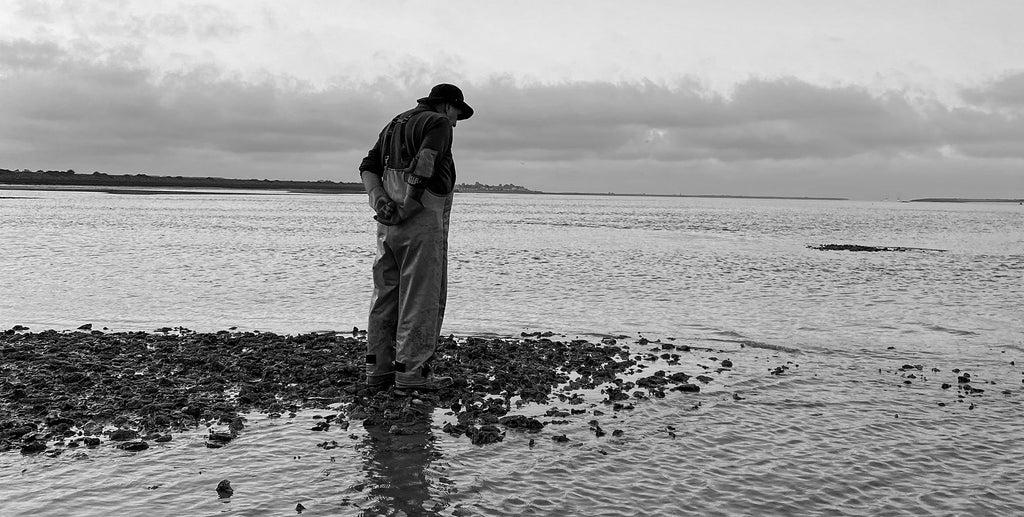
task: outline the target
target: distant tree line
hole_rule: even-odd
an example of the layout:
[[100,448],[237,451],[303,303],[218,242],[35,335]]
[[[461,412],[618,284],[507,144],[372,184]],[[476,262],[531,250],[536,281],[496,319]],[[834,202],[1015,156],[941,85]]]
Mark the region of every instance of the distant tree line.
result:
[[65,171],[21,170],[0,169],[0,184],[18,185],[80,186],[155,187],[183,187],[290,190],[297,191],[342,192],[360,192],[364,190],[362,183],[346,183],[323,180],[314,181],[251,179],[235,179],[208,177],[152,176],[144,174],[124,175],[113,175],[97,171],[90,174],[78,174],[71,169]]
[[537,192],[518,185],[508,184],[491,185],[476,182],[472,184],[462,183],[455,185],[455,192],[505,192],[528,193],[532,193]]

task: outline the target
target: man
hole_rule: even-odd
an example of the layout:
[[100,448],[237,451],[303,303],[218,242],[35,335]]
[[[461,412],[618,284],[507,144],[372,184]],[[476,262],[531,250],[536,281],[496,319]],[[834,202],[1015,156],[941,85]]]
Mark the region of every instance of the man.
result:
[[373,267],[374,288],[367,331],[366,382],[371,391],[386,389],[393,383],[399,390],[436,390],[451,385],[451,378],[432,375],[429,363],[435,351],[446,305],[447,265],[447,241],[451,207],[456,176],[452,152],[452,129],[458,121],[470,118],[475,111],[465,102],[462,90],[452,84],[437,84],[427,97],[418,99],[416,107],[398,115],[381,132],[374,146],[360,164],[360,173],[377,221],[377,252]]

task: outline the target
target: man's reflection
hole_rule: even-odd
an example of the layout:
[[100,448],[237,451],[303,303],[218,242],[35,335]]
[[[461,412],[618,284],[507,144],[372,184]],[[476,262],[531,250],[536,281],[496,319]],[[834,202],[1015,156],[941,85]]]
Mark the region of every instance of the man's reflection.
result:
[[407,396],[399,397],[388,391],[368,400],[364,425],[368,435],[357,448],[362,453],[367,477],[367,496],[371,505],[359,513],[364,516],[389,515],[436,515],[447,506],[447,501],[431,499],[431,480],[426,471],[431,461],[440,457],[434,445],[434,437],[430,430],[431,418],[436,402],[426,397]]

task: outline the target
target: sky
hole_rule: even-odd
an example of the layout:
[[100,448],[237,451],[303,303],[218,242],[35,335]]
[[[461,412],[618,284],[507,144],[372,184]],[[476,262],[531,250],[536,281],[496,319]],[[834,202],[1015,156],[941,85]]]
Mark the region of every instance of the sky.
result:
[[251,0],[193,1],[4,0],[0,15],[0,168],[241,178],[358,181],[357,166],[385,124],[442,81],[460,86],[476,113],[455,128],[454,149],[459,182],[512,183],[543,191],[713,195],[821,196],[860,199],[905,199],[925,197],[1024,197],[1024,39],[1022,2],[921,0],[514,1],[460,0],[438,1]]

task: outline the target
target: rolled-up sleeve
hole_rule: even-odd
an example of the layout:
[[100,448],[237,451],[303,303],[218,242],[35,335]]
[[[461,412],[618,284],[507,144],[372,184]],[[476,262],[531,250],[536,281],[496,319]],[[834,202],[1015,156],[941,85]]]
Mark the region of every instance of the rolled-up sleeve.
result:
[[375,144],[368,152],[361,162],[359,168],[359,172],[366,171],[381,175],[383,174],[383,170],[384,168],[382,156],[381,147],[384,134],[387,128],[384,128],[379,135]]
[[439,171],[444,165],[442,161],[445,155],[445,151],[450,148],[452,135],[452,127],[450,121],[445,118],[439,118],[427,130],[422,144],[417,155],[417,163],[413,174],[419,177],[429,179],[435,177],[435,171]]

